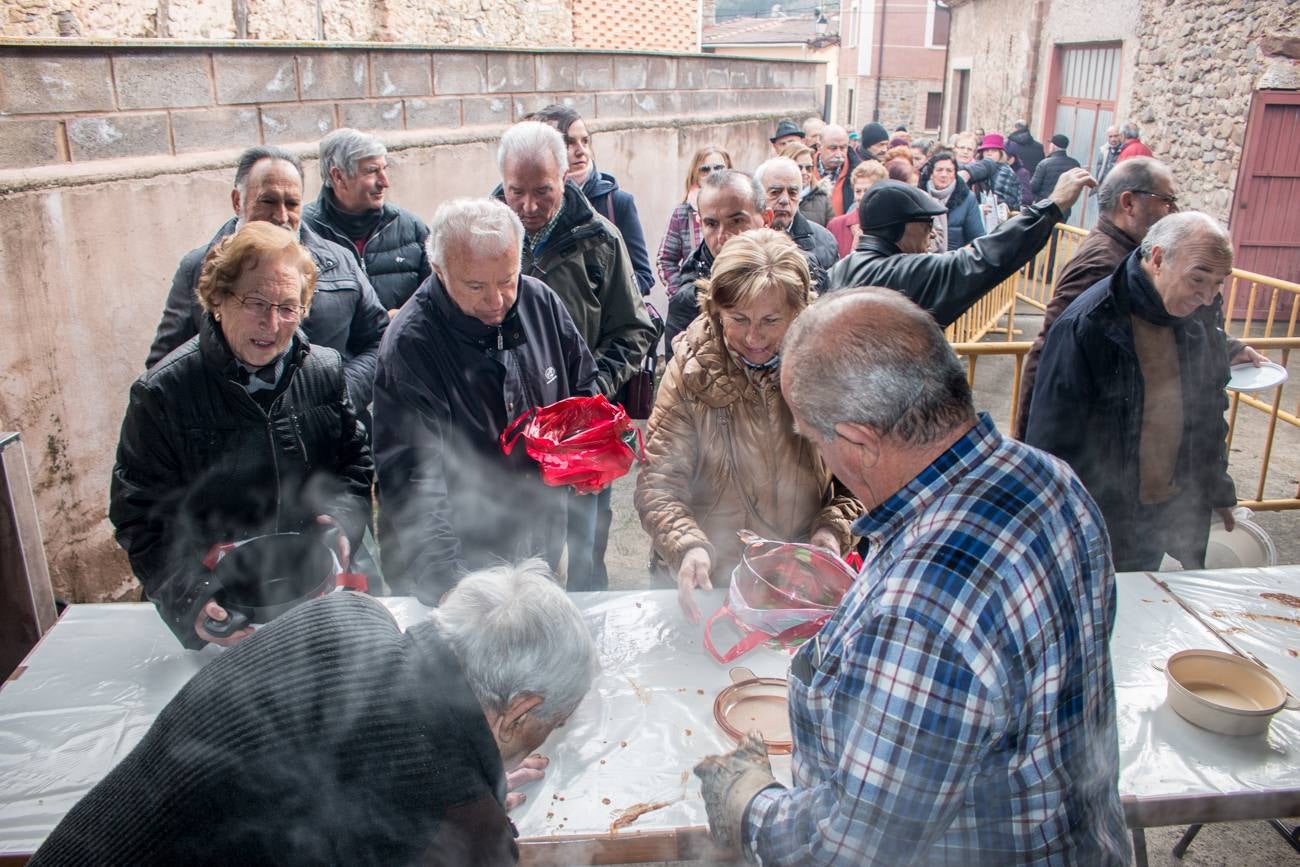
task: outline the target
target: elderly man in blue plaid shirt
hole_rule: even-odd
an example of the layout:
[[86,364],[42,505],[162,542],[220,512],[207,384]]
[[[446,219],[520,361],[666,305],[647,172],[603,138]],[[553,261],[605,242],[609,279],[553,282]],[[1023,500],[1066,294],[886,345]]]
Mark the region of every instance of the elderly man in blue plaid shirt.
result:
[[734,753],[706,758],[698,767],[713,835],[762,865],[1127,865],[1131,854],[1117,788],[1119,766],[1114,691],[1108,647],[1117,598],[1104,524],[1094,503],[1066,464],[1000,434],[987,416],[975,414],[964,370],[928,314],[891,290],[859,289],[829,295],[805,311],[788,331],[783,352],[781,386],[801,431],[817,445],[828,465],[870,509],[854,527],[870,547],[861,575],[827,624],[792,659],[789,700],[794,739],[792,789],[774,782],[762,743],[749,736]]

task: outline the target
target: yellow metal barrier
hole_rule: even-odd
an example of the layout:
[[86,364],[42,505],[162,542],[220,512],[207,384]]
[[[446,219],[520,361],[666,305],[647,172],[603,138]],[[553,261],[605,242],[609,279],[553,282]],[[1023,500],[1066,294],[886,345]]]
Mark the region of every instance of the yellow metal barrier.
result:
[[[1015,340],[1017,307],[1020,302],[1042,311],[1051,299],[1056,278],[1088,234],[1072,226],[1055,226],[1055,258],[1050,244],[1019,272],[1006,280],[949,327],[945,332],[957,353],[967,361],[969,381],[974,385],[977,362],[983,356],[1009,356],[1013,362],[1008,430],[1012,430],[1017,422],[1020,385],[1024,360],[1032,343]],[[1224,287],[1225,331],[1287,367],[1292,349],[1300,349],[1300,284],[1234,268]],[[1240,407],[1266,415],[1258,476],[1251,500],[1245,498],[1245,491],[1238,491],[1243,506],[1259,511],[1300,509],[1300,479],[1292,496],[1265,498],[1280,420],[1293,434],[1300,429],[1300,399],[1284,404],[1284,394],[1300,392],[1300,384],[1287,383],[1266,394],[1252,395],[1233,392],[1230,401],[1228,444],[1230,448],[1237,433]],[[1004,339],[985,341],[987,336],[996,332]],[[1293,448],[1285,454],[1294,455],[1300,448]]]

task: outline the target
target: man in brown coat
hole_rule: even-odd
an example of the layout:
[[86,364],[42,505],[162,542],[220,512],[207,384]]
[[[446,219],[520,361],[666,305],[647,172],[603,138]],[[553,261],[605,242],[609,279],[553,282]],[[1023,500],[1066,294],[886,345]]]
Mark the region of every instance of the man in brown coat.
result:
[[[1116,165],[1108,173],[1098,189],[1099,216],[1097,224],[1062,270],[1053,295],[1045,310],[1042,327],[1025,360],[1015,427],[1016,438],[1024,438],[1040,356],[1051,325],[1084,290],[1109,275],[1141,242],[1153,224],[1177,209],[1176,186],[1168,167],[1154,158],[1137,157]],[[1231,363],[1262,360],[1262,356],[1238,340],[1228,337],[1228,350]]]

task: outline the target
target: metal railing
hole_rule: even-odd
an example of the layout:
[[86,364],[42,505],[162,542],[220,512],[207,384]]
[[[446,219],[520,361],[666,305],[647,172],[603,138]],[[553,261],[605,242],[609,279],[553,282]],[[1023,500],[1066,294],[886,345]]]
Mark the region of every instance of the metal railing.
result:
[[[1024,360],[1033,343],[1015,339],[1017,308],[1021,303],[1043,311],[1055,290],[1054,280],[1089,233],[1071,226],[1055,226],[1055,258],[1050,245],[947,328],[945,333],[958,355],[966,359],[969,379],[973,387],[979,359],[987,356],[1006,357],[1011,361],[1008,431],[1015,429]],[[1300,396],[1300,384],[1290,381],[1259,394],[1230,393],[1228,445],[1231,450],[1235,437],[1249,438],[1253,451],[1257,448],[1261,462],[1253,491],[1238,491],[1241,504],[1255,511],[1300,510],[1300,480],[1288,496],[1277,496],[1290,481],[1269,483],[1279,432],[1287,439],[1288,455],[1300,453]],[[1224,287],[1225,331],[1288,368],[1291,350],[1300,349],[1300,284],[1234,268]],[[1263,431],[1250,424],[1238,425],[1242,406],[1263,415]],[[1243,451],[1229,452],[1234,463]],[[1000,340],[984,340],[991,334],[1002,335]],[[1235,475],[1242,478],[1239,464]]]

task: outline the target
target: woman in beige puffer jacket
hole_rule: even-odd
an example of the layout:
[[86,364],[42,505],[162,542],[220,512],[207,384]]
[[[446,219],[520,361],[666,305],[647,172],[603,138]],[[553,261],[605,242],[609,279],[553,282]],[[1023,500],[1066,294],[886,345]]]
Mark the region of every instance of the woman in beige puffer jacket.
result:
[[712,578],[725,584],[743,549],[736,532],[744,528],[774,541],[810,541],[844,555],[851,545],[850,523],[862,513],[862,507],[827,470],[813,445],[793,432],[793,418],[779,390],[779,348],[787,327],[808,302],[809,273],[805,257],[786,234],[760,228],[729,240],[713,265],[711,280],[700,282],[703,312],[677,340],[648,424],[647,459],[638,476],[635,503],[656,555],[676,579],[682,608],[693,621],[700,616],[692,589],[710,587]]

